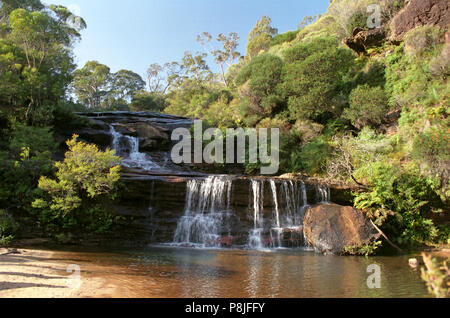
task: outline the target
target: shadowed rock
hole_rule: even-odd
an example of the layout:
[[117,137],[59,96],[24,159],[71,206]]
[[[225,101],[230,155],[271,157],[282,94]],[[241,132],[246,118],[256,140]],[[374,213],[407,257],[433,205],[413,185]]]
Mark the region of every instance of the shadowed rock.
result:
[[365,54],[368,49],[382,45],[386,38],[386,34],[383,28],[378,28],[371,30],[364,30],[360,28],[355,28],[352,36],[344,39],[344,43],[350,48],[354,51],[359,54]]

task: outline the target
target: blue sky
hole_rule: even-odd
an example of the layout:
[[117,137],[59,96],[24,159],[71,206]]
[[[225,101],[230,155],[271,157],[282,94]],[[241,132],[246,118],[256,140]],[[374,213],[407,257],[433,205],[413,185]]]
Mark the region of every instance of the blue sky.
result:
[[196,36],[206,30],[214,36],[221,33],[237,32],[241,37],[239,50],[244,55],[248,34],[262,15],[269,15],[272,19],[272,25],[282,32],[296,29],[298,24],[304,17],[324,13],[328,6],[329,0],[224,0],[63,0],[43,0],[48,4],[61,4],[80,14],[86,20],[88,27],[82,34],[82,40],[75,47],[76,61],[80,67],[90,60],[96,60],[109,66],[114,72],[120,69],[129,69],[145,77],[146,68],[151,64],[178,61],[183,57],[185,51],[198,52],[203,48],[196,42]]

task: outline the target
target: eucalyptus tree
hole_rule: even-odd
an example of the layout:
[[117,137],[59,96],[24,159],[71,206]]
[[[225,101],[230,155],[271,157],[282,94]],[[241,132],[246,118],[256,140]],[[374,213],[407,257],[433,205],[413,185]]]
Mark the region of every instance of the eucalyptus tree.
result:
[[80,102],[89,108],[96,109],[100,107],[102,103],[108,96],[111,89],[112,75],[109,67],[96,61],[88,61],[84,67],[75,71],[72,85],[76,96],[79,102]]
[[140,91],[145,89],[146,83],[139,74],[133,72],[129,70],[120,70],[112,75],[112,94],[116,96],[120,100],[130,101],[136,93]]
[[184,65],[177,62],[170,62],[163,65],[157,63],[151,64],[147,70],[148,88],[151,93],[157,93],[164,94],[172,88],[177,87],[181,85],[182,79],[182,74],[184,67]]
[[271,24],[272,23],[271,18],[267,16],[263,16],[260,20],[258,20],[256,25],[251,31],[249,35],[246,56],[246,60],[249,61],[254,57],[258,55],[262,51],[264,51],[268,49],[274,36],[278,35],[278,29],[272,27]]
[[[20,104],[26,106],[25,118],[29,119],[29,114],[43,106],[51,104],[56,104],[65,96],[66,90],[71,81],[71,73],[75,68],[72,55],[72,46],[80,37],[80,31],[87,26],[82,18],[76,28],[68,24],[68,18],[73,16],[69,10],[62,6],[56,6],[42,7],[38,1],[24,1],[21,8],[11,11],[8,18],[8,28],[4,29],[1,39],[2,45],[7,50],[0,53],[3,57],[9,60],[9,70],[0,76],[4,76],[13,73],[18,75],[16,83],[10,82],[19,88],[16,94],[20,93]],[[14,7],[1,7],[6,12]]]
[[240,53],[236,51],[239,44],[239,34],[232,32],[227,36],[221,33],[217,36],[216,41],[222,45],[222,49],[216,49],[212,43],[213,37],[208,32],[204,32],[200,35],[198,35],[197,40],[214,58],[216,63],[219,67],[221,72],[220,76],[224,84],[227,85],[226,68],[231,67],[234,63],[241,55]]

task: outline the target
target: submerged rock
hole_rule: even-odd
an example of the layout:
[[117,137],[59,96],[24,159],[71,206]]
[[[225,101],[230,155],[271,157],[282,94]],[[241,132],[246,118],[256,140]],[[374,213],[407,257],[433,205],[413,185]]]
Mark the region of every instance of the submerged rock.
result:
[[312,246],[322,253],[331,254],[343,254],[345,251],[345,247],[351,247],[362,246],[370,243],[379,238],[380,234],[376,231],[370,223],[368,218],[364,216],[361,212],[351,207],[346,207],[334,204],[322,204],[309,208],[306,214],[304,222],[304,233],[307,240]]

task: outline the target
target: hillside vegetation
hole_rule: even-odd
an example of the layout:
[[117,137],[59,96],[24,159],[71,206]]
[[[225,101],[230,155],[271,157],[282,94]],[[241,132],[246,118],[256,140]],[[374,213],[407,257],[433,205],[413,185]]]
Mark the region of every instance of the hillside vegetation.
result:
[[[90,230],[105,231],[114,221],[102,208],[102,203],[113,194],[117,177],[118,158],[109,153],[105,154],[72,139],[64,164],[54,164],[55,144],[53,134],[65,123],[76,127],[81,121],[72,112],[84,110],[115,110],[156,111],[202,119],[211,127],[272,127],[281,129],[281,173],[298,173],[365,187],[367,191],[356,194],[354,205],[367,213],[399,246],[416,247],[425,244],[449,244],[448,210],[450,193],[449,176],[450,152],[449,102],[450,43],[445,41],[448,28],[433,24],[415,27],[399,38],[392,33],[390,23],[406,4],[401,0],[366,1],[362,0],[334,0],[323,15],[305,18],[297,29],[280,35],[268,17],[262,17],[250,33],[246,54],[242,56],[236,52],[239,38],[235,33],[213,36],[206,32],[197,38],[207,53],[186,53],[182,61],[150,66],[146,83],[138,74],[126,69],[112,74],[108,66],[94,60],[76,70],[72,49],[86,25],[80,17],[75,17],[63,6],[45,6],[38,0],[2,0],[0,10],[0,142],[0,177],[0,216],[2,224],[0,236],[9,240],[14,228],[10,215],[22,215],[56,232],[65,229],[82,228],[88,221]],[[381,28],[386,35],[357,53],[344,44],[346,38],[357,35],[355,29],[361,32],[370,31],[368,6],[375,2],[379,4]],[[78,156],[86,156],[99,163],[88,168],[73,164],[74,152]],[[209,54],[221,69],[218,74],[213,73],[205,60]],[[92,185],[105,182],[108,191],[92,193]],[[245,171],[251,175],[260,167],[248,164]],[[78,177],[88,169],[91,177],[87,180]]]

